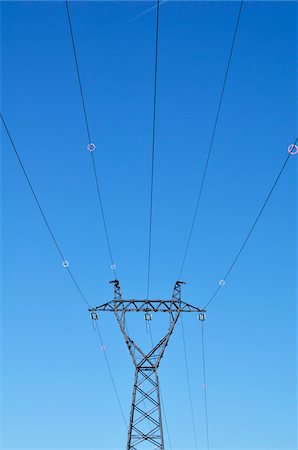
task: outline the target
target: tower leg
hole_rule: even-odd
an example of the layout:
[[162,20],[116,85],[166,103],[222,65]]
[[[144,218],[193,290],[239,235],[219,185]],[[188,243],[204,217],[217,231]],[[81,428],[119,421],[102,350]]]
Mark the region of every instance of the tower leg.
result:
[[140,448],[150,450],[164,450],[164,444],[160,400],[159,383],[157,369],[153,367],[140,367],[136,367],[134,383],[128,435],[127,450],[136,450]]

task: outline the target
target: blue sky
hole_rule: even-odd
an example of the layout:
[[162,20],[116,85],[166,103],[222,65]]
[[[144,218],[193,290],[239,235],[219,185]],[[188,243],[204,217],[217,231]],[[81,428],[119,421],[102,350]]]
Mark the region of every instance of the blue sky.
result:
[[[127,436],[105,362],[84,303],[80,299],[58,257],[2,127],[2,246],[3,304],[2,308],[3,366],[3,449],[124,449]],[[205,328],[210,440],[211,449],[296,449],[296,424],[297,160],[293,155],[253,235],[224,288],[210,306]],[[2,111],[49,222],[90,304],[98,305],[112,298],[110,264],[97,200],[79,93],[64,2],[10,2],[2,2]],[[183,276],[183,300],[203,307],[231,263],[256,216],[297,134],[295,19],[297,7],[294,2],[245,2],[198,218]],[[125,298],[143,298],[146,292],[151,135],[153,98],[155,10],[132,21],[153,2],[74,2],[70,5],[92,137],[97,146],[95,156],[113,252]],[[239,2],[167,2],[161,6],[157,100],[156,155],[153,215],[151,298],[169,298],[172,292],[185,247],[210,139],[238,9]],[[173,449],[194,449],[180,325],[179,323],[160,366],[160,379]],[[101,315],[100,326],[124,411],[129,415],[133,377],[132,363],[113,315]],[[184,318],[193,402],[200,448],[206,447],[200,330],[195,314]],[[158,321],[152,321],[153,334],[158,335]]]

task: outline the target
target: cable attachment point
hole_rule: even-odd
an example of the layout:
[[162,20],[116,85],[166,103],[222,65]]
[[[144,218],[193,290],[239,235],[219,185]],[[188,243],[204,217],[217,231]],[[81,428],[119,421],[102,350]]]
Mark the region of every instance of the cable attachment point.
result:
[[99,318],[99,316],[97,312],[95,311],[91,311],[90,314],[91,319],[94,320],[98,320]]
[[149,321],[153,320],[152,319],[152,315],[148,313],[145,313],[144,318],[144,320]]
[[68,268],[69,266],[69,261],[65,260],[63,260],[62,263],[62,265],[64,268]]
[[96,148],[96,145],[95,144],[90,142],[87,146],[87,148],[89,152],[93,152]]
[[109,284],[114,284],[116,288],[119,288],[120,287],[120,283],[118,279],[116,279],[111,281],[110,280]]
[[290,144],[292,145],[289,145],[288,150],[289,154],[292,155],[296,155],[298,152],[298,145],[294,144]]
[[206,319],[206,314],[202,313],[198,314],[198,320],[203,321],[207,320]]

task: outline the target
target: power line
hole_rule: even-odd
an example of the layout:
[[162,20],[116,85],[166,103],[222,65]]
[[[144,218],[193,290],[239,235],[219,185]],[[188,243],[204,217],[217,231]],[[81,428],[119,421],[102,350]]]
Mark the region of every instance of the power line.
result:
[[[152,348],[154,347],[153,340],[152,332],[151,330],[150,323],[151,322],[146,320],[146,328],[147,334],[149,330],[150,338],[150,340]],[[145,412],[147,416],[148,413],[146,405],[146,403],[145,398],[142,403],[143,403]],[[151,423],[149,417],[147,417],[147,420],[150,431],[152,430],[151,425]]]
[[117,400],[126,429],[128,429],[128,425],[126,421],[122,406],[117,388],[114,379],[111,367],[106,352],[102,337],[97,320],[95,320],[95,328],[97,332],[101,346],[101,347],[103,351],[106,363],[110,376],[115,393]]
[[[289,152],[272,186],[258,214],[256,218],[246,236],[241,246],[232,262],[229,267],[223,279],[210,298],[207,303],[204,309],[206,309],[216,296],[220,290],[224,285],[227,278],[230,274],[245,247],[255,228],[258,222],[261,217],[268,202],[282,174],[285,169],[291,155]],[[298,135],[293,145],[296,146],[298,139]]]
[[72,24],[69,10],[68,1],[66,0],[65,3],[66,7],[69,26],[71,38],[74,57],[75,61],[76,69],[78,80],[81,97],[82,104],[84,113],[86,127],[89,143],[91,142],[90,130],[89,125],[87,114],[84,97],[82,84],[81,80],[79,67],[76,48],[74,38]]
[[157,80],[158,58],[158,43],[159,21],[159,8],[160,4],[159,0],[157,0],[156,21],[156,29],[155,52],[155,58],[154,81],[154,92],[153,111],[152,134],[152,140],[151,163],[151,177],[150,200],[149,225],[148,253],[147,283],[146,298],[148,299],[149,295],[150,283],[151,257],[152,230],[152,223],[153,201],[154,173],[155,144],[156,115]]
[[[115,266],[114,261],[112,254],[111,246],[105,216],[104,210],[103,208],[102,197],[100,192],[99,181],[96,168],[95,161],[93,153],[91,153],[93,169],[96,183],[96,187],[99,200],[100,208],[103,222],[106,239],[111,263],[111,267]],[[113,271],[116,279],[117,279],[116,270],[114,267]]]
[[222,87],[218,106],[217,111],[210,142],[204,169],[200,187],[195,209],[188,237],[185,251],[183,257],[178,277],[178,279],[181,279],[182,272],[184,267],[190,244],[194,228],[195,223],[200,204],[205,181],[210,159],[212,149],[217,128],[218,121],[221,109],[228,76],[235,44],[238,29],[242,10],[243,4],[243,0],[242,0],[239,9],[236,23],[233,36],[232,43],[230,48],[228,60],[225,73],[224,80]]
[[[62,260],[62,262],[66,262],[62,251],[59,245],[45,214],[36,194],[30,179],[22,161],[12,138],[11,134],[3,117],[2,113],[0,113],[1,119],[18,161],[29,186],[36,203],[43,219],[49,232],[53,242]],[[126,427],[127,429],[127,425],[123,411],[118,393],[113,376],[111,368],[106,353],[104,352],[106,362],[112,382],[117,398]],[[64,266],[67,270],[71,279],[73,282],[80,295],[89,308],[91,308],[91,306],[83,293],[81,288],[72,272],[68,266]],[[96,325],[96,329],[103,349],[104,347],[103,342],[100,331],[98,325],[95,320]]]
[[209,422],[208,417],[207,396],[207,388],[206,375],[205,354],[205,350],[204,329],[204,321],[201,321],[201,331],[202,351],[202,358],[203,374],[204,394],[205,417],[206,430],[206,434],[207,448],[209,450],[210,446],[209,441]]
[[185,337],[183,321],[182,317],[180,318],[181,324],[182,335],[184,354],[185,364],[187,379],[188,391],[190,408],[191,412],[193,431],[195,444],[195,448],[198,450],[198,443],[197,434],[196,430],[194,413],[192,400],[190,383],[190,379],[188,363],[186,348]]
[[100,210],[101,215],[103,223],[105,236],[106,240],[111,263],[111,268],[114,274],[115,279],[117,279],[116,268],[113,257],[112,253],[110,240],[104,211],[101,192],[100,193],[99,179],[98,174],[96,169],[95,160],[93,152],[96,149],[95,144],[92,143],[91,139],[90,128],[88,119],[85,99],[80,73],[80,71],[75,42],[72,23],[69,9],[68,0],[65,0],[68,21],[71,39],[78,81],[81,99],[84,114],[86,129],[87,134],[89,143],[88,146],[88,150],[90,145],[94,146],[92,151],[90,150],[92,162],[93,171],[96,185],[96,189],[99,202]]
[[36,203],[41,214],[55,246],[63,262],[65,260],[64,256],[60,247],[54,235],[52,230],[46,217],[39,201],[34,190],[31,182],[20,157],[13,140],[11,134],[9,130],[2,114],[1,112],[1,119],[9,139],[22,170]]
[[162,395],[162,393],[160,393],[161,402],[162,410],[165,422],[165,426],[168,440],[169,447],[170,449],[171,450],[173,449],[172,444],[171,438],[169,432],[167,417],[166,415],[164,403]]
[[[48,230],[52,240],[62,261],[62,263],[69,264],[65,259],[61,248],[47,219],[43,209],[37,196],[27,172],[22,161],[7,125],[1,112],[0,114],[1,119],[12,147],[25,177],[37,206],[45,224]],[[90,307],[90,305],[82,291],[77,281],[68,265],[64,265],[68,272],[75,286],[84,302]]]

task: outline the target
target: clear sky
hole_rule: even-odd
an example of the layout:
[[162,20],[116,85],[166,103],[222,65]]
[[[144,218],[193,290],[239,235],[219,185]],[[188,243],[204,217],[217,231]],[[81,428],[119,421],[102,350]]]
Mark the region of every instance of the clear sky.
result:
[[[3,449],[125,449],[126,431],[103,355],[86,308],[62,266],[2,126],[2,234],[3,238],[2,261],[3,293],[2,320],[3,352]],[[296,430],[297,160],[292,156],[263,215],[224,288],[210,306],[205,328],[210,444],[211,449],[296,449]],[[112,299],[112,274],[97,199],[79,93],[64,2],[2,2],[2,112],[52,228],[90,304],[98,305]],[[297,134],[296,47],[296,2],[265,2],[245,2],[198,218],[183,275],[183,300],[203,307],[228,268],[254,220]],[[125,298],[145,298],[146,292],[151,139],[154,69],[155,9],[141,16],[154,2],[97,1],[70,4],[92,139],[97,146],[95,155],[112,248]],[[210,140],[238,10],[239,2],[169,1],[160,6],[160,29],[157,104],[156,153],[152,240],[152,278],[150,294],[151,298],[170,298],[184,251]],[[166,415],[173,449],[195,449],[187,387],[181,329],[179,322],[159,368]],[[113,314],[100,315],[99,323],[123,408],[128,420],[133,379],[133,366]],[[200,327],[195,314],[183,318],[199,448],[206,448]],[[151,322],[154,337],[160,332],[158,319]],[[137,331],[146,333],[142,319]],[[170,450],[166,434],[166,450]]]

